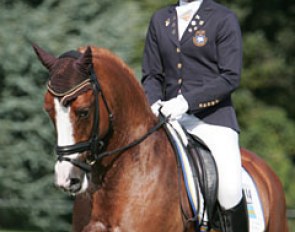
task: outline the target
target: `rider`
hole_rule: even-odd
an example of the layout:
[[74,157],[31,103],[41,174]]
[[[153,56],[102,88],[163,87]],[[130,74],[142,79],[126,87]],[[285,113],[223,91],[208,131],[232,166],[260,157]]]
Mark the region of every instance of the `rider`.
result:
[[210,0],[181,0],[175,5],[169,6],[160,10],[154,14],[151,20],[146,38],[142,71],[143,75],[142,82],[153,112],[157,115],[160,108],[163,114],[177,120],[190,133],[198,136],[208,145],[216,162],[219,176],[218,199],[226,232],[248,231],[248,223],[245,200],[242,193],[242,179],[241,156],[239,146],[239,128],[231,99],[231,93],[239,86],[242,63],[242,41],[240,29],[236,16],[227,8]]

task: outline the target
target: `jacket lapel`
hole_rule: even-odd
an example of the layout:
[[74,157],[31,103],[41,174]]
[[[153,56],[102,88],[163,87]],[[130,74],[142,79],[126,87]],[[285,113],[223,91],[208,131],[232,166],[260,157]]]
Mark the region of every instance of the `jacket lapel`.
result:
[[193,35],[194,37],[195,32],[201,29],[205,26],[207,21],[212,14],[213,11],[212,2],[211,0],[203,0],[203,1],[198,11],[196,12],[185,31],[182,38],[180,42],[180,44],[184,44],[188,39],[192,39]]
[[166,17],[164,23],[165,29],[168,36],[172,41],[172,42],[178,46],[179,46],[178,33],[177,15],[175,8],[175,4],[168,9],[167,19]]

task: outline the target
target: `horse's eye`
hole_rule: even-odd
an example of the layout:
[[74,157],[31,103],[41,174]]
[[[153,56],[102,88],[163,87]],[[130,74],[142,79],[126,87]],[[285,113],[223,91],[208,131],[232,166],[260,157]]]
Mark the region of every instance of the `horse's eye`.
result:
[[76,111],[78,117],[81,118],[87,118],[89,115],[89,109],[88,108],[84,108],[82,109],[78,109],[77,112]]

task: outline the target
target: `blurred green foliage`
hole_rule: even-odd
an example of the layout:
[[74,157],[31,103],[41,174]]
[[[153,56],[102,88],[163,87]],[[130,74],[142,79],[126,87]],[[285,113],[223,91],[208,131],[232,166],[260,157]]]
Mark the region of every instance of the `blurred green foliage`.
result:
[[[30,45],[34,42],[56,55],[87,44],[91,44],[108,48],[120,56],[133,68],[140,80],[141,61],[146,30],[152,13],[161,7],[176,2],[171,0],[144,0],[140,1],[130,0],[125,1],[113,0],[88,1],[70,0],[0,0],[0,132],[0,228],[6,228],[42,231],[70,231],[72,199],[53,187],[53,176],[54,158],[53,154],[54,132],[42,108],[43,97],[47,75],[46,71],[37,60]],[[244,47],[244,64],[241,88],[233,95],[242,131],[241,136],[241,144],[264,158],[273,168],[280,178],[284,186],[289,207],[295,207],[295,183],[294,179],[295,143],[295,94],[294,87],[295,59],[294,4],[289,0],[280,1],[256,0],[220,0],[220,2],[231,8],[238,15],[243,33]]]

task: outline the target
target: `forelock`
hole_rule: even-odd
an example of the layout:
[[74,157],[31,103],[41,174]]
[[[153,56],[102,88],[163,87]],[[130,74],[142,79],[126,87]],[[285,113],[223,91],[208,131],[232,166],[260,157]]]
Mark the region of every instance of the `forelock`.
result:
[[59,94],[62,94],[67,92],[74,88],[81,83],[87,79],[88,79],[88,69],[81,68],[77,63],[75,58],[71,58],[65,57],[67,58],[59,58],[50,71],[49,86],[53,91]]

